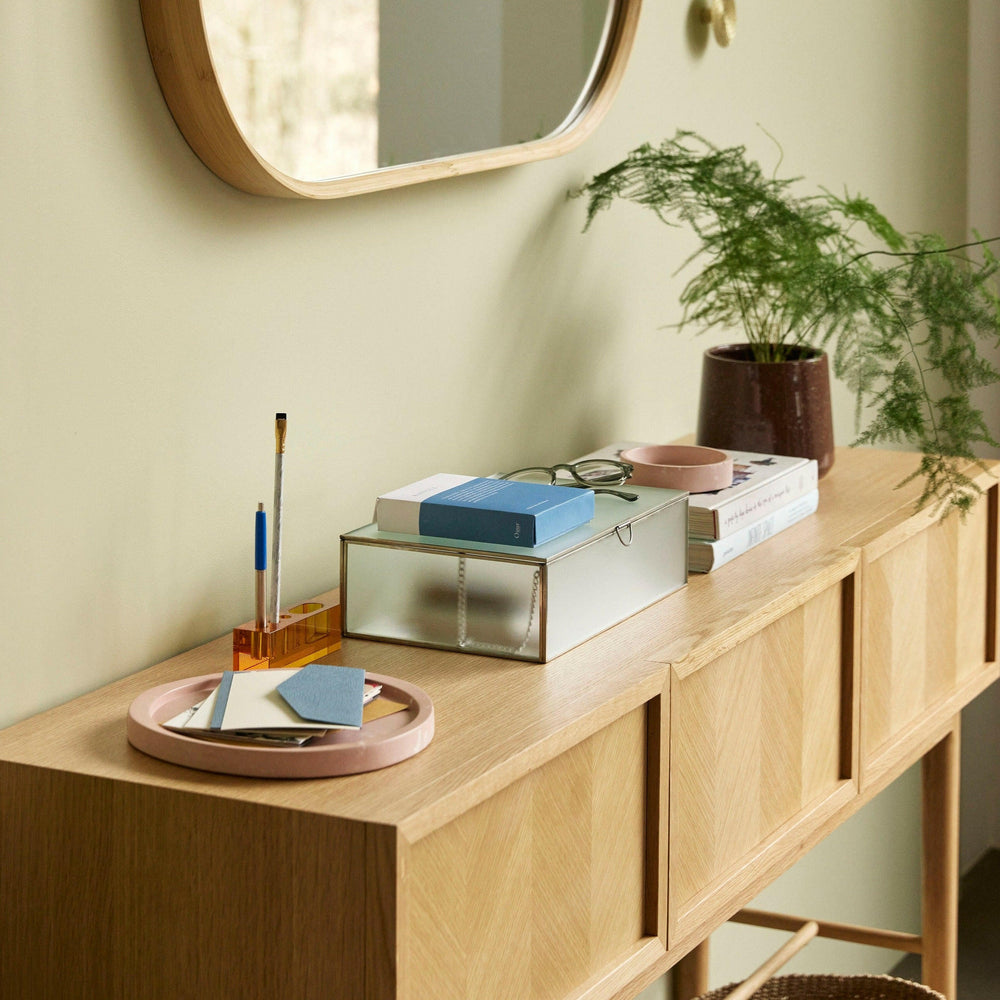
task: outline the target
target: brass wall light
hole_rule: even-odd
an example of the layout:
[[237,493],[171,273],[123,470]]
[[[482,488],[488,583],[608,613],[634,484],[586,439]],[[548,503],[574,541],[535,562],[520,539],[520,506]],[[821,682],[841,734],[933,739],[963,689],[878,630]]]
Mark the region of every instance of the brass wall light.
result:
[[732,42],[736,32],[736,11],[735,0],[705,0],[701,13],[701,19],[703,23],[711,25],[715,39],[720,46],[726,47]]

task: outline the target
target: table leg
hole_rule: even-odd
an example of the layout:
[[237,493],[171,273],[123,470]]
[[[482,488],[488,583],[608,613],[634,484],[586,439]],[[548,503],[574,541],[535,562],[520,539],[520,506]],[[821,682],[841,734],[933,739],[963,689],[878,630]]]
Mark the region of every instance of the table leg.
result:
[[949,1000],[956,1000],[958,900],[960,748],[960,722],[957,716],[951,731],[922,758],[922,937],[923,941],[922,976],[924,984],[941,993]]
[[671,1000],[693,1000],[708,990],[709,976],[709,939],[705,939],[674,966],[671,971]]

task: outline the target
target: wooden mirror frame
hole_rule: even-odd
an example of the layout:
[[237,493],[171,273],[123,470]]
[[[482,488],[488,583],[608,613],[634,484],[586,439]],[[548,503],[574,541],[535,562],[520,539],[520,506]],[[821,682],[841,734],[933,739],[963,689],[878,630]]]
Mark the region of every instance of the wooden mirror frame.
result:
[[319,199],[344,197],[522,163],[562,155],[580,144],[595,128],[606,113],[619,86],[635,35],[642,0],[613,0],[607,41],[592,75],[589,90],[581,95],[570,117],[550,135],[526,143],[466,153],[318,181],[299,180],[273,167],[252,148],[232,115],[219,84],[211,58],[202,11],[202,0],[140,0],[141,17],[154,70],[171,114],[190,147],[213,172],[236,188],[257,195]]

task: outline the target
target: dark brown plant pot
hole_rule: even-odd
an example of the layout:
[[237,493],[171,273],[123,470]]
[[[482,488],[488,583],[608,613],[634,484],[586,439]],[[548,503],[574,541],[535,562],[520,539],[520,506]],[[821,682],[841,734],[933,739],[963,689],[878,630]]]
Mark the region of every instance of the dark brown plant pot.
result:
[[736,344],[711,347],[704,355],[696,440],[699,445],[732,450],[805,457],[817,459],[819,477],[824,476],[834,464],[834,452],[828,359],[824,352],[806,347],[794,348],[791,360],[779,362],[754,362],[749,344]]

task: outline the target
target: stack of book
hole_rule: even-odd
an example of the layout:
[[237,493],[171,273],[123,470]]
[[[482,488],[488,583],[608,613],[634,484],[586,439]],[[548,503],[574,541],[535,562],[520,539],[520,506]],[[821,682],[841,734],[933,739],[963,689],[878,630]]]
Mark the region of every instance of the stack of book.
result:
[[[689,573],[706,573],[721,566],[816,511],[818,507],[818,469],[816,460],[718,449],[733,457],[734,478],[731,486],[715,492],[690,495],[688,517],[688,553]],[[641,442],[620,442],[582,456],[578,460],[600,458],[620,460],[623,451],[641,446]]]
[[816,460],[730,451],[734,464],[734,480],[730,487],[712,493],[692,494],[689,499],[689,568],[691,572],[706,573],[721,566],[816,511],[818,506],[817,465]]

